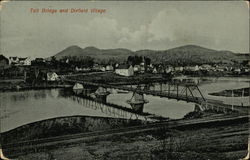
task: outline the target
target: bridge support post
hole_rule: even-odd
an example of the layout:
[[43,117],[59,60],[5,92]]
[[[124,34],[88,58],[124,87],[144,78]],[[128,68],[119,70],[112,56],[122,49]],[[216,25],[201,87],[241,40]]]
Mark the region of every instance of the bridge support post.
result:
[[99,102],[106,103],[107,101],[107,96],[111,93],[108,92],[106,88],[100,87],[99,87],[95,93],[96,100]]
[[144,98],[143,94],[137,93],[135,92],[130,100],[127,100],[127,103],[131,105],[132,109],[134,109],[136,112],[141,113],[143,112],[144,104],[147,103],[148,103],[148,101],[144,99]]
[[200,104],[202,105],[196,104],[195,105],[194,111],[197,112],[204,111],[204,105]]
[[83,84],[77,83],[73,86],[73,90],[76,95],[81,95],[86,96],[90,95],[91,91],[91,89],[84,87]]
[[98,101],[99,102],[106,103],[107,101],[107,95],[101,95],[95,94],[97,102]]

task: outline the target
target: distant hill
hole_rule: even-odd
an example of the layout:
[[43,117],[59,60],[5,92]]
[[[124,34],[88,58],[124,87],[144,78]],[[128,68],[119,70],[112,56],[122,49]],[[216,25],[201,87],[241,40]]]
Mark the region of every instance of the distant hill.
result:
[[188,64],[188,63],[192,64],[209,63],[219,63],[217,62],[231,63],[231,60],[235,60],[236,54],[230,51],[219,51],[206,48],[198,46],[192,45],[185,45],[187,46],[176,47],[178,48],[173,48],[168,50],[155,52],[154,54],[150,54],[150,53],[147,55],[151,55],[151,59],[154,61],[159,61],[171,63]]
[[232,63],[232,60],[237,59],[237,55],[230,51],[222,51],[214,50],[194,45],[187,45],[183,46],[165,50],[139,50],[134,52],[130,50],[121,48],[117,49],[100,49],[93,47],[87,47],[83,49],[78,46],[71,46],[63,50],[54,56],[58,59],[69,56],[75,56],[80,58],[86,56],[90,56],[96,59],[108,59],[113,58],[123,60],[127,59],[127,57],[131,55],[146,56],[152,59],[152,62],[175,63],[182,64],[211,63],[216,63],[221,62],[228,63]]
[[87,47],[83,49],[78,46],[74,46],[76,45],[72,46],[71,46],[63,50],[55,55],[56,59],[60,59],[64,57],[69,57],[69,56],[73,57],[75,56],[80,58],[83,57],[88,56],[93,57],[99,59],[119,58],[126,58],[130,55],[134,53],[133,52],[127,49],[99,49],[95,47]]

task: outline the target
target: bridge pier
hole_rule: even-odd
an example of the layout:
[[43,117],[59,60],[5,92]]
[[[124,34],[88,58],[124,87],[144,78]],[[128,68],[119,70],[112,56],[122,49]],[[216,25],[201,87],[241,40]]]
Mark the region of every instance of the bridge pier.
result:
[[95,94],[97,102],[98,101],[99,102],[106,103],[107,101],[107,95],[101,94]]
[[194,111],[197,112],[204,111],[204,109],[201,105],[197,104],[195,104],[195,106]]
[[84,87],[82,84],[78,83],[76,83],[73,87],[73,92],[77,95],[89,96],[91,93],[91,89],[89,88]]
[[109,92],[108,92],[106,88],[100,87],[99,87],[95,93],[96,100],[99,102],[106,103],[107,101],[107,96],[111,93]]
[[134,92],[134,93],[131,99],[126,101],[128,102],[127,103],[131,105],[132,109],[139,113],[142,113],[143,112],[144,104],[147,103],[148,103],[148,101],[144,99],[144,98],[143,94],[141,94]]
[[79,83],[75,83],[75,85],[73,87],[73,92],[78,95],[81,94],[82,94],[82,93],[84,89],[83,85]]

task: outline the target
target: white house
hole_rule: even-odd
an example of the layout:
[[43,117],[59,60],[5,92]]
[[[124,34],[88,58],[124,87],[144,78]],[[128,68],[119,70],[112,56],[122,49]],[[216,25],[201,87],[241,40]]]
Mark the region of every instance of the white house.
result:
[[75,68],[76,71],[82,71],[82,68],[77,66]]
[[169,65],[165,67],[165,72],[168,73],[172,72],[174,69],[172,66]]
[[211,70],[212,68],[212,66],[208,64],[204,64],[200,66],[200,69],[205,70]]
[[28,57],[24,58],[14,57],[10,57],[9,56],[10,64],[15,65],[31,65],[31,59]]
[[47,75],[47,80],[50,81],[55,81],[59,80],[59,76],[54,72],[48,72]]
[[19,64],[22,65],[31,65],[31,59],[27,57],[25,58],[19,58]]
[[107,65],[106,67],[106,71],[113,71],[114,69],[115,68],[111,65]]
[[9,57],[9,60],[10,64],[15,65],[19,63],[19,58],[17,57]]
[[155,66],[153,69],[153,73],[158,73],[157,70],[157,68]]
[[195,66],[187,66],[186,65],[185,70],[190,71],[198,71],[199,70],[199,66],[197,65]]
[[135,65],[134,68],[134,72],[140,72],[141,68],[140,65]]
[[177,71],[181,72],[185,69],[181,66],[177,66],[179,67],[175,67],[174,70]]
[[106,70],[107,69],[103,66],[99,66],[99,70],[105,72]]
[[235,67],[234,72],[236,72],[240,73],[241,71],[241,69],[240,68],[236,68]]
[[117,69],[115,71],[116,74],[124,76],[133,76],[134,74],[134,70],[132,66],[133,65],[119,65]]

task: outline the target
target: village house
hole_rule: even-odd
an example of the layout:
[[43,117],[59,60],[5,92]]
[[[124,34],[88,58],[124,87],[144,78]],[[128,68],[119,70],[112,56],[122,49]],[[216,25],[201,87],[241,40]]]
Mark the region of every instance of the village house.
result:
[[10,63],[12,65],[31,65],[31,59],[28,57],[24,58],[16,57],[9,57]]
[[140,73],[145,73],[145,67],[140,66]]
[[157,72],[158,73],[164,73],[164,69],[165,70],[163,65],[160,64],[156,66]]
[[223,71],[227,71],[229,69],[227,67],[223,66],[216,66],[216,71],[223,72]]
[[31,65],[31,61],[30,58],[26,57],[27,58],[19,58],[19,65],[23,65],[28,66],[26,65]]
[[156,66],[155,68],[154,66],[152,73],[156,73],[154,74],[158,73],[157,70]]
[[[38,66],[45,66],[46,64],[45,60],[42,58],[36,58],[35,60],[31,61],[31,65]],[[49,63],[48,61],[47,63]]]
[[187,71],[198,71],[199,70],[199,66],[197,65],[195,66],[186,66],[185,69]]
[[114,69],[115,68],[111,65],[107,65],[105,69],[107,71],[113,71]]
[[133,65],[120,65],[116,68],[115,72],[116,74],[124,76],[133,76],[134,74],[134,70],[132,66]]
[[54,72],[48,72],[47,75],[47,81],[55,81],[59,80],[59,76]]
[[107,69],[103,66],[99,66],[99,70],[105,72],[106,70]]
[[10,63],[11,65],[15,65],[19,63],[19,58],[17,57],[9,57]]
[[175,70],[174,69],[172,66],[168,65],[165,67],[165,73],[169,73]]
[[82,71],[90,71],[92,69],[88,67],[84,67],[83,66]]
[[180,66],[176,67],[173,69],[177,72],[182,72],[184,69],[184,67]]
[[247,61],[247,66],[250,66],[250,60]]
[[241,70],[241,72],[249,72],[250,70],[248,67],[243,67]]
[[80,67],[76,66],[75,69],[77,71],[81,71],[84,70]]
[[0,70],[1,70],[5,69],[9,67],[9,59],[2,55],[0,55]]
[[211,65],[207,64],[204,64],[200,66],[201,71],[202,70],[206,70],[207,71],[212,70],[213,67]]
[[38,62],[45,62],[45,59],[41,58],[36,58],[35,61]]
[[233,70],[234,72],[239,74],[240,72],[241,74],[241,69],[239,68],[234,68]]
[[141,71],[141,66],[139,65],[135,65],[134,68],[134,72],[137,73]]
[[91,69],[87,67],[82,67],[76,66],[75,69],[77,71],[90,71]]
[[92,68],[94,70],[100,70],[100,68],[99,64],[95,63]]

